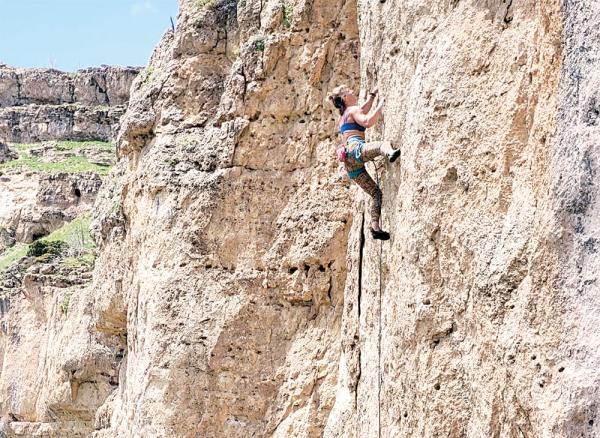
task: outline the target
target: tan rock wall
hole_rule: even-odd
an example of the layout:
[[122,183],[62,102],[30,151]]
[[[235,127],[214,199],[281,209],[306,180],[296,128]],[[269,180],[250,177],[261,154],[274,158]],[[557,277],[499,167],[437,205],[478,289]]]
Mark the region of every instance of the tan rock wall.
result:
[[[584,51],[574,35],[587,35],[592,27],[583,17],[598,17],[596,9],[580,5],[562,9],[559,2],[427,2],[388,2],[381,4],[362,2],[359,6],[361,37],[361,79],[364,87],[378,86],[387,97],[384,120],[369,138],[386,138],[402,146],[403,154],[400,166],[380,165],[379,171],[384,193],[384,227],[392,232],[392,242],[380,245],[366,239],[363,251],[353,256],[364,261],[352,281],[346,284],[347,346],[339,369],[348,369],[347,386],[357,385],[355,405],[342,387],[326,436],[544,436],[595,436],[598,382],[589,373],[599,357],[588,336],[598,308],[587,298],[577,298],[572,283],[592,289],[594,268],[588,264],[588,275],[577,272],[573,258],[573,240],[580,243],[575,251],[583,258],[593,250],[593,226],[574,239],[572,230],[590,208],[579,211],[580,204],[592,203],[593,150],[576,137],[582,123],[570,114],[582,112],[570,101],[579,81],[595,83],[590,67],[585,73],[569,59]],[[351,241],[360,240],[361,222],[354,220]],[[579,98],[588,109],[594,95]],[[385,24],[397,16],[394,32]],[[355,217],[361,215],[364,207],[358,203]],[[561,193],[572,190],[573,202]],[[565,22],[575,24],[562,32]],[[593,62],[582,57],[580,64]],[[593,108],[586,113],[594,118]]]
[[123,68],[106,66],[80,70],[74,73],[67,73],[51,69],[17,69],[0,65],[0,139],[9,142],[24,143],[54,140],[111,140],[115,135],[119,119],[124,112],[129,98],[129,90],[140,69],[132,67]]
[[[61,325],[49,317],[55,348],[46,352],[41,391],[35,404],[24,390],[14,392],[2,409],[8,432],[75,427],[67,421],[77,411],[80,434],[95,428],[94,436],[436,437],[592,437],[598,434],[596,247],[596,50],[594,46],[599,12],[593,4],[521,1],[320,1],[182,1],[176,33],[166,33],[146,70],[134,82],[132,99],[119,134],[119,163],[100,193],[92,232],[101,249],[91,286],[79,291]],[[386,244],[370,240],[364,195],[339,174],[332,156],[337,117],[326,101],[326,93],[341,82],[366,89],[377,86],[386,98],[383,121],[368,132],[369,139],[387,139],[402,147],[401,163],[368,165],[384,191],[383,225],[393,236]],[[53,309],[59,298],[47,298],[46,309]]]
[[13,143],[31,143],[56,140],[68,140],[81,141],[90,140],[109,141],[115,138],[120,117],[125,113],[125,106],[118,106],[113,108],[105,107],[90,107],[70,104],[66,105],[37,105],[13,107],[0,109],[0,138]]
[[127,104],[129,97],[129,90],[132,82],[139,72],[140,68],[130,67],[112,67],[106,66],[95,68],[82,69],[74,73],[68,73],[50,69],[35,69],[13,68],[0,64],[0,107],[9,107],[33,104],[46,105],[55,105],[79,103],[86,106],[93,106],[108,105],[113,106]]
[[[201,6],[194,0],[182,4],[177,33],[165,36],[150,65],[136,80],[128,114],[124,117],[119,144],[120,161],[111,182],[104,186],[93,231],[101,248],[92,288],[79,290],[60,329],[48,328],[59,347],[47,353],[43,391],[36,406],[14,412],[16,404],[5,405],[4,415],[20,421],[6,421],[6,430],[15,435],[29,421],[40,435],[56,416],[61,425],[78,408],[82,431],[90,425],[88,414],[96,408],[96,436],[230,436],[301,433],[319,435],[334,401],[339,346],[337,342],[345,274],[345,248],[351,202],[331,160],[333,119],[324,105],[333,81],[355,81],[357,64],[348,73],[339,68],[341,52],[357,54],[356,14],[353,3],[297,3],[284,20],[281,3],[246,2],[236,13],[235,1]],[[106,402],[100,408],[100,398],[55,389],[77,387],[91,381]],[[105,352],[119,362],[119,388],[109,396],[103,392],[114,368]],[[19,391],[12,399],[28,398]],[[282,101],[291,112],[282,111]]]
[[[87,258],[82,258],[84,233],[81,229],[81,239],[68,237],[70,260],[55,260],[49,257],[24,257],[0,271],[0,437],[84,437],[92,433],[96,412],[117,385],[117,365],[123,351],[95,342],[89,331],[89,310],[79,304],[83,298],[93,293],[85,288],[91,280],[90,251],[85,250]],[[111,139],[126,102],[132,77],[123,69],[101,69],[84,71],[80,77],[49,71],[18,70],[19,92],[17,101],[7,103],[17,105],[0,109],[0,137],[15,142],[66,139]],[[32,166],[25,165],[21,167],[4,168],[0,180],[0,252],[4,262],[15,244],[28,243],[62,227],[65,223],[90,212],[103,179],[95,172],[67,173],[73,166],[64,165],[65,172],[48,174]],[[113,164],[115,153],[92,143],[72,151],[67,145],[52,141],[19,149],[23,154],[45,163],[62,163],[73,158],[85,158],[86,162],[108,166]],[[94,96],[91,89],[78,88],[77,81],[85,76],[104,82],[105,96]],[[16,148],[6,147],[2,142],[0,154],[5,162],[17,158]],[[6,98],[6,69],[0,69],[0,99]],[[70,99],[80,99],[78,103],[62,103]],[[69,87],[73,88],[69,96],[63,95]],[[117,106],[109,106],[109,98]]]
[[[163,41],[164,50],[135,84],[131,108],[123,121],[119,147],[127,170],[119,197],[122,201],[126,235],[123,241],[107,240],[96,276],[104,298],[96,302],[97,309],[108,307],[108,300],[123,300],[127,314],[127,355],[122,366],[122,387],[112,404],[111,433],[127,436],[219,436],[320,434],[334,401],[341,302],[346,271],[344,255],[350,202],[331,162],[333,119],[324,105],[327,91],[338,81],[354,80],[341,67],[342,52],[357,53],[355,12],[353,3],[294,2],[291,29],[284,24],[280,2],[247,2],[242,6],[230,1],[199,9],[194,1],[183,3],[177,32]],[[118,289],[108,279],[117,279]]]

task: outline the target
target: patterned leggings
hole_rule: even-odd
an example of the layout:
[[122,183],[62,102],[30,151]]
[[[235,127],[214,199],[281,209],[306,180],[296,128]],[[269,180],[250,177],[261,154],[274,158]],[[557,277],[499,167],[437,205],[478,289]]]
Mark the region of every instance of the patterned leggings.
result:
[[382,193],[379,187],[365,169],[364,163],[371,161],[379,156],[389,154],[393,149],[389,142],[365,142],[361,139],[359,142],[356,137],[349,139],[347,146],[347,155],[344,164],[350,178],[353,181],[365,191],[372,198],[370,211],[372,224],[379,226],[382,202]]

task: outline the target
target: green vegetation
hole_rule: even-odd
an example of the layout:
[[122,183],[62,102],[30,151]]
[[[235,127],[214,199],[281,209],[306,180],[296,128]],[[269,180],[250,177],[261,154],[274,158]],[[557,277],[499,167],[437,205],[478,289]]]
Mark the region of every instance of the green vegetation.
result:
[[71,296],[72,296],[72,291],[67,291],[69,292],[66,292],[60,305],[59,306],[60,311],[64,314],[66,315],[68,312],[69,305]]
[[158,83],[165,80],[168,75],[165,70],[160,69],[151,65],[142,70],[139,76],[141,79],[140,88],[144,88],[153,83]]
[[[102,150],[108,152],[114,152],[114,144],[110,142],[94,141],[61,141],[56,143],[56,149],[62,151],[69,150],[73,151],[85,149],[92,149]],[[35,144],[31,145],[26,146],[35,146]]]
[[25,244],[16,244],[16,245],[8,249],[2,254],[0,254],[0,271],[4,270],[14,263],[15,261],[19,260],[26,255],[29,247],[29,245]]
[[215,4],[217,0],[196,0],[196,7],[200,9],[207,7],[213,6]]
[[142,87],[153,81],[154,76],[156,71],[154,67],[154,66],[151,65],[147,67],[140,73],[141,81],[141,85]]
[[15,262],[26,256],[38,257],[39,261],[46,261],[59,255],[66,257],[61,260],[61,265],[69,267],[85,267],[92,268],[95,260],[95,245],[89,233],[90,217],[86,215],[75,219],[49,235],[43,238],[37,240],[30,244],[18,244],[5,251],[0,257],[0,271],[3,271]]
[[62,142],[57,142],[55,148],[59,151],[72,151],[76,155],[67,157],[57,162],[45,162],[39,157],[31,153],[32,150],[40,146],[40,144],[14,144],[10,146],[18,152],[18,158],[0,165],[0,172],[9,170],[43,172],[46,173],[57,173],[61,172],[74,173],[78,173],[91,171],[103,175],[107,175],[110,170],[110,166],[92,163],[83,154],[83,150],[88,149],[95,149],[107,152],[113,151],[114,147],[112,143],[96,141],[85,141],[81,142],[71,141],[64,141]]
[[51,255],[56,256],[61,254],[69,246],[66,242],[58,240],[50,241],[41,239],[35,241],[29,245],[27,252],[27,256],[32,257],[39,257],[47,255]]
[[67,242],[71,250],[80,253],[85,253],[95,248],[95,245],[89,233],[89,227],[91,219],[88,215],[84,215],[75,219],[49,235],[39,240],[51,241],[56,240]]
[[256,51],[264,52],[265,48],[265,43],[263,39],[256,39],[253,44]]
[[62,265],[71,268],[75,268],[84,267],[89,269],[93,268],[95,260],[95,255],[93,252],[89,252],[77,257],[73,256],[64,258],[61,262]]
[[289,28],[288,29],[292,27],[293,10],[293,6],[287,3],[288,2],[283,2],[282,5],[282,22],[285,28]]
[[53,163],[46,163],[41,161],[35,157],[19,157],[19,159],[8,162],[0,166],[0,170],[16,169],[21,170],[28,170],[47,173],[53,173],[66,172],[70,173],[95,172],[102,175],[108,174],[109,166],[104,166],[90,163],[86,157],[70,157],[61,162]]
[[120,199],[114,200],[109,211],[110,214],[116,214],[121,208],[121,204]]

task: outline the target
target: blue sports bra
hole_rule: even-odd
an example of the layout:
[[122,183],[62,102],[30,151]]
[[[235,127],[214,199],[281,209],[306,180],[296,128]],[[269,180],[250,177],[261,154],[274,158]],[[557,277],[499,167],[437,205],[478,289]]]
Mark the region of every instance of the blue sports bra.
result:
[[367,129],[366,128],[356,123],[344,123],[340,128],[340,133],[342,134],[347,131],[353,130],[357,130],[363,132]]
[[[359,124],[354,122],[350,123],[346,122],[345,124],[344,122],[340,128],[340,133],[343,134],[347,131],[353,130],[357,130],[363,132],[367,129],[366,128]],[[342,117],[342,121],[346,121],[347,117],[348,116],[344,115]]]

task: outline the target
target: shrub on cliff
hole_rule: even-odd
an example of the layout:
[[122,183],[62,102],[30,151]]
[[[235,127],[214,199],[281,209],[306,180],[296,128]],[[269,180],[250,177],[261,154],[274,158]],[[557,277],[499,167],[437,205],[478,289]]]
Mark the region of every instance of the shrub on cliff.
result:
[[58,240],[52,241],[37,240],[32,243],[29,247],[27,252],[27,256],[34,257],[38,257],[46,255],[59,255],[67,249],[68,245],[66,242]]

